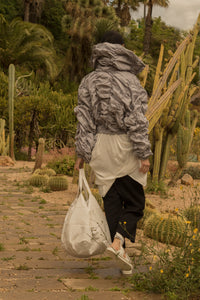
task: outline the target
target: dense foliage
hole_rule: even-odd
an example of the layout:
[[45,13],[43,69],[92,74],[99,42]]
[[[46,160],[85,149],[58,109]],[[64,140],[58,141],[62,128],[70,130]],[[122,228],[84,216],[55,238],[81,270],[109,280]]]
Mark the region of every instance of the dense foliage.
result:
[[0,3],[0,14],[4,15],[4,16],[8,22],[12,21],[14,18],[19,17],[23,17],[23,0],[1,0]]
[[[15,130],[15,145],[19,149],[27,144],[30,148],[35,141],[37,145],[37,139],[42,136],[46,139],[48,145],[67,145],[74,137],[76,122],[73,110],[77,100],[77,87],[83,75],[91,70],[89,59],[92,45],[99,42],[104,32],[109,29],[119,29],[125,38],[125,43],[127,48],[136,52],[139,56],[143,55],[143,47],[145,26],[144,17],[136,21],[132,21],[124,25],[125,17],[128,18],[128,8],[137,9],[138,5],[145,1],[111,1],[109,6],[108,1],[96,0],[73,0],[69,1],[51,0],[40,1],[36,0],[1,0],[0,6],[0,117],[5,119],[8,128],[8,106],[7,102],[8,94],[8,80],[7,76],[9,63],[13,63],[16,68]],[[174,53],[177,47],[177,42],[182,40],[184,33],[179,30],[167,25],[159,18],[155,18],[152,23],[152,33],[150,53],[142,57],[144,62],[150,66],[146,88],[151,96],[154,77],[161,43],[165,45],[164,58],[169,61],[168,49]],[[199,47],[195,47],[195,55],[199,55]],[[199,76],[197,68],[196,83]],[[30,22],[23,22],[26,18]],[[38,11],[37,4],[40,4]]]

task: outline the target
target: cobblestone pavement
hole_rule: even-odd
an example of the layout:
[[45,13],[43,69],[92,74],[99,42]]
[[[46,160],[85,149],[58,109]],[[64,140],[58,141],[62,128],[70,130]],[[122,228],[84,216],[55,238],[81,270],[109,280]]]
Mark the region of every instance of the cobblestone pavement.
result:
[[40,196],[34,196],[30,187],[21,183],[19,184],[18,180],[11,180],[9,176],[15,173],[20,175],[23,170],[15,167],[1,167],[0,170],[0,300],[30,300],[34,299],[45,300],[63,300],[61,299],[70,300],[109,300],[113,299],[118,300],[126,299],[145,300],[158,300],[162,297],[155,295],[150,295],[139,292],[134,292],[132,287],[128,282],[127,278],[122,277],[119,270],[115,267],[114,262],[102,255],[91,259],[77,259],[67,256],[61,244],[60,238],[62,227],[68,206],[65,204],[48,202]]

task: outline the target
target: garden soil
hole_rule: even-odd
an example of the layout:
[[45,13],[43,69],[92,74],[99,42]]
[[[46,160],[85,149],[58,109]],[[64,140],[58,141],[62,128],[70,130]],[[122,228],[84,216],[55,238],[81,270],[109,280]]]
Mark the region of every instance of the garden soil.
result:
[[[31,188],[27,183],[34,167],[34,162],[22,162],[18,161],[12,166],[0,167],[0,300],[30,300],[34,299],[43,300],[63,300],[87,300],[109,300],[113,299],[118,300],[158,300],[163,299],[161,295],[157,295],[134,291],[134,286],[129,282],[128,278],[121,275],[120,270],[116,268],[115,263],[103,255],[94,257],[90,259],[77,259],[66,255],[60,240],[63,222],[69,206],[75,198],[77,190],[77,185],[72,183],[72,178],[68,176],[69,186],[68,191],[46,193],[37,188]],[[158,209],[164,211],[176,211],[190,205],[191,197],[195,187],[199,183],[195,181],[194,187],[181,186],[180,181],[177,186],[168,190],[168,196],[146,194],[147,199]],[[136,244],[127,243],[128,254],[135,260],[141,253],[137,245],[143,241],[150,246],[152,241],[144,237],[142,230],[138,230]],[[143,265],[136,267],[135,272],[146,271],[148,266]],[[157,247],[164,246],[158,243]]]

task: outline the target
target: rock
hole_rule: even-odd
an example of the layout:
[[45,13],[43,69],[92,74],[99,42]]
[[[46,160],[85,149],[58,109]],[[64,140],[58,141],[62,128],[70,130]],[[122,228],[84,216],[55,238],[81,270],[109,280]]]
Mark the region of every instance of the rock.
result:
[[8,156],[0,156],[0,166],[13,166],[14,165],[14,161]]
[[185,174],[181,179],[181,184],[188,185],[193,185],[194,183],[194,181],[191,175],[187,174]]

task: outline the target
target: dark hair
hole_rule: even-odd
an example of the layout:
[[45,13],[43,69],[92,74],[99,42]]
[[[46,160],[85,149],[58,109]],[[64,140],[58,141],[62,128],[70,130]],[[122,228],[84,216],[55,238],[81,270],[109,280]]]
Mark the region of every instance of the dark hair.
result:
[[102,43],[106,42],[114,44],[119,44],[123,45],[124,43],[123,37],[122,36],[119,32],[115,31],[106,31],[101,40]]

